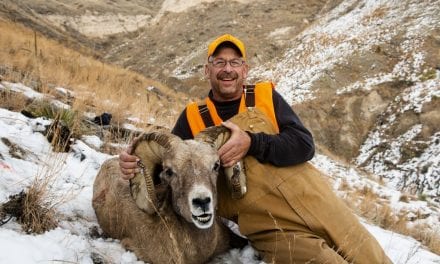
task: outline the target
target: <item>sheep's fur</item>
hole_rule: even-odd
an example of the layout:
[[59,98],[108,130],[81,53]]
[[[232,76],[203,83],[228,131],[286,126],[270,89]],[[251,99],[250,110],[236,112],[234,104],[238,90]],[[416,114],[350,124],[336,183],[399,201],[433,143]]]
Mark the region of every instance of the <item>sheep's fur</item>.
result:
[[[189,140],[184,141],[173,137],[169,147],[162,149],[162,172],[154,177],[160,177],[161,184],[155,184],[155,189],[157,202],[145,210],[141,210],[131,195],[129,183],[121,178],[118,159],[110,159],[103,164],[95,180],[93,194],[93,204],[100,226],[108,236],[121,240],[124,247],[134,252],[141,260],[151,263],[205,263],[213,256],[228,250],[230,241],[233,235],[220,221],[208,219],[206,212],[212,213],[212,219],[216,219],[214,213],[217,201],[216,192],[216,184],[218,173],[218,156],[215,148],[206,143]],[[136,149],[142,149],[144,142],[139,142]],[[146,159],[141,154],[135,151],[142,161]],[[200,207],[200,201],[208,202]]]

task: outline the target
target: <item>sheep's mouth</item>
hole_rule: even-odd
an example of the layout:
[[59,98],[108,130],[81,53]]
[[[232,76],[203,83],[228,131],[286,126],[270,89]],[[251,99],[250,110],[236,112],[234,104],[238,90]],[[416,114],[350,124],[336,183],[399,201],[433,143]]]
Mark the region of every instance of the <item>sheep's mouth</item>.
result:
[[196,216],[197,215],[192,215],[192,217],[196,224],[198,224],[199,227],[208,227],[210,226],[213,215],[208,213],[209,214],[204,214]]

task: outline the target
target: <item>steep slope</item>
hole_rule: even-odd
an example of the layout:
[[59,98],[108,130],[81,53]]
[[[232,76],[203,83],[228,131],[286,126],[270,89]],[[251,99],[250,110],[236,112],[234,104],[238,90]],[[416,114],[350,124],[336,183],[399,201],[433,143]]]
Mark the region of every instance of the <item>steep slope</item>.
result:
[[[132,252],[126,251],[122,246],[120,241],[104,237],[100,230],[91,204],[93,184],[94,179],[102,163],[111,156],[104,153],[106,145],[115,143],[102,141],[96,134],[83,135],[72,142],[70,151],[66,153],[54,152],[54,148],[44,135],[46,130],[55,120],[46,118],[29,118],[19,113],[0,108],[0,185],[0,246],[5,253],[0,256],[1,263],[50,263],[55,262],[78,263],[141,263]],[[410,224],[417,226],[424,224],[429,228],[434,229],[438,223],[439,212],[432,209],[429,203],[410,199],[403,201],[399,200],[403,194],[369,179],[354,169],[343,166],[322,155],[317,155],[313,162],[319,168],[329,173],[328,179],[342,198],[349,200],[352,205],[366,210],[373,208],[372,213],[379,209],[374,203],[371,208],[368,203],[360,201],[368,199],[356,193],[359,189],[370,190],[369,196],[375,193],[380,197],[380,204],[388,204],[393,211],[411,219]],[[425,249],[417,240],[363,222],[368,229],[376,238],[395,264],[434,264],[440,262],[440,256]],[[17,201],[13,207],[10,202],[17,194],[30,193],[29,189],[38,190],[39,199],[28,199],[28,208],[43,208],[53,212],[57,228],[40,233],[35,233],[28,229],[29,220],[38,223],[46,219],[46,215],[35,215],[30,219],[18,219],[17,215],[23,214],[21,210],[12,211],[10,207],[17,208]],[[242,249],[234,249],[209,263],[231,263],[262,264],[258,259],[255,251],[250,245]],[[55,104],[71,107],[46,94],[40,93],[19,83],[0,82],[0,91],[10,88],[30,99],[35,99],[45,97]],[[431,231],[427,231],[423,236],[429,236]]]
[[65,33],[71,42],[86,46],[103,59],[163,81],[171,87],[191,95],[205,95],[207,88],[203,75],[206,45],[213,37],[225,32],[237,35],[248,44],[249,62],[253,70],[249,82],[270,78],[277,83],[277,88],[290,102],[313,133],[321,151],[339,157],[383,178],[387,178],[395,187],[415,193],[424,193],[435,199],[439,194],[440,180],[438,164],[439,120],[440,16],[440,4],[439,0],[417,1],[413,0],[393,1],[377,0],[292,1],[278,0],[238,1],[200,0],[110,1],[105,3],[81,0],[73,1],[21,1],[17,3],[7,0],[2,3],[3,15],[25,23],[60,39]]
[[440,6],[438,1],[345,1],[314,23],[291,41],[290,48],[279,62],[273,60],[255,70],[252,76],[263,76],[277,81],[277,89],[294,105],[322,148],[358,165],[379,176],[390,180],[395,187],[415,193],[425,193],[438,200],[440,183],[439,166],[439,141],[440,51]]
[[[206,44],[218,35],[227,32],[240,36],[249,45],[250,63],[257,64],[282,55],[287,47],[285,42],[300,32],[323,13],[335,6],[340,0],[325,1],[321,0],[306,1],[302,0],[289,1],[281,0],[270,1],[266,0],[251,1],[247,0],[234,1],[204,0],[185,1],[181,0],[126,1],[116,0],[101,2],[83,0],[69,1],[37,1],[29,0],[19,1],[5,0],[1,5],[0,15],[13,20],[22,22],[52,37],[76,46],[87,46],[98,56],[109,62],[140,72],[151,78],[156,78],[174,88],[186,92],[190,95],[201,96],[207,91],[206,82],[202,80]],[[276,29],[287,34],[286,36],[268,34]]]
[[[202,80],[206,46],[216,35],[226,32],[236,34],[248,44],[249,62],[252,68],[249,82],[266,79],[276,82],[278,91],[282,93],[314,135],[319,151],[313,162],[332,177],[335,190],[358,208],[379,218],[382,209],[392,208],[391,217],[425,234],[425,230],[431,230],[437,245],[440,204],[439,132],[440,61],[440,0],[419,1],[411,0],[394,1],[376,0],[295,1],[267,0],[249,1],[185,0],[124,1],[114,0],[105,2],[88,0],[58,1],[27,0],[17,1],[5,0],[0,3],[0,16],[17,21],[71,46],[84,47],[97,58],[132,69],[170,84],[176,90],[181,90],[191,95],[204,95],[207,89],[206,80]],[[342,161],[346,165],[327,165],[326,156]],[[362,205],[361,200],[368,200],[370,195],[377,199],[368,206]],[[420,263],[416,260],[407,261],[399,257],[398,263]],[[160,106],[153,116],[165,116]],[[164,109],[170,104],[167,98],[162,98]],[[380,184],[369,181],[368,177],[382,180]]]

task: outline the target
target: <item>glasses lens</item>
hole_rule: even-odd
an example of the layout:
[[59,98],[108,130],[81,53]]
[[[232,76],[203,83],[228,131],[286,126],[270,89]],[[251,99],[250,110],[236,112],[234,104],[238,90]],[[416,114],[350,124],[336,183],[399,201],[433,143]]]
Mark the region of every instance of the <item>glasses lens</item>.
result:
[[231,66],[232,67],[239,67],[243,65],[244,63],[244,61],[240,59],[233,59],[229,61],[228,61],[221,59],[216,59],[211,62],[213,66],[217,68],[221,68],[225,67],[228,62]]
[[214,67],[220,68],[225,67],[226,63],[226,61],[224,60],[218,59],[220,60],[214,60],[212,63]]
[[232,67],[240,67],[243,63],[244,62],[240,59],[234,59],[230,61],[229,62]]

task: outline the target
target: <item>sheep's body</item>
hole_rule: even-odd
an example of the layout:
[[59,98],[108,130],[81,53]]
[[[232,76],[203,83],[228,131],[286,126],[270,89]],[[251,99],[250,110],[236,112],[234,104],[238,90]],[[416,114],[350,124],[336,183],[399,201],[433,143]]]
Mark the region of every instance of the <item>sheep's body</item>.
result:
[[[150,263],[205,263],[215,255],[227,251],[233,235],[230,230],[217,220],[208,223],[207,217],[208,211],[212,212],[211,216],[215,219],[214,210],[217,200],[215,191],[217,172],[211,172],[212,161],[215,157],[204,157],[205,154],[195,152],[201,156],[191,158],[194,146],[186,146],[186,141],[184,145],[179,142],[178,147],[164,154],[162,166],[170,168],[176,171],[185,169],[186,173],[173,176],[160,174],[164,186],[156,185],[156,197],[159,202],[158,208],[154,208],[155,212],[151,214],[151,210],[141,210],[131,195],[129,183],[121,178],[119,165],[117,159],[112,159],[105,162],[97,176],[94,183],[93,204],[100,226],[107,235],[113,238],[120,239],[124,247],[134,252],[140,259]],[[210,200],[210,204],[202,204],[203,214],[197,206],[203,199]],[[204,198],[206,193],[213,188],[213,192],[208,198]],[[177,150],[186,149],[191,151],[184,154]],[[189,160],[176,165],[176,160],[182,161]],[[142,153],[135,153],[143,160]],[[208,166],[209,172],[200,166]],[[205,187],[212,183],[214,181],[213,187]],[[212,149],[210,155],[217,152]],[[186,178],[192,178],[189,182]]]

